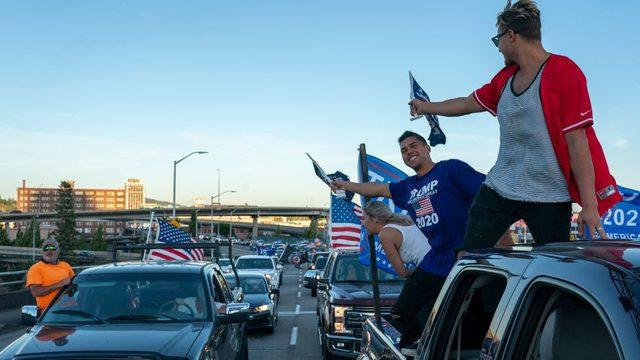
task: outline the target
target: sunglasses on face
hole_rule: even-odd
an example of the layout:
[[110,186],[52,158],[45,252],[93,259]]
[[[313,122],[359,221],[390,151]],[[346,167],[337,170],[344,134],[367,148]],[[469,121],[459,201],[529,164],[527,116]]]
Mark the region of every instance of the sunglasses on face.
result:
[[500,33],[497,35],[491,38],[492,41],[497,48],[499,45],[499,39],[509,31],[507,30],[503,31],[505,32]]
[[43,251],[56,251],[57,249],[58,248],[52,245],[48,245],[43,247]]

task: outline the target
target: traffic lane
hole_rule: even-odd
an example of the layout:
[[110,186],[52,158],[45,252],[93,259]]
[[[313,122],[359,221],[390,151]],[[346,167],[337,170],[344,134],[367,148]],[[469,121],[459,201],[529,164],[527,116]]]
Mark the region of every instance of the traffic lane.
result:
[[316,331],[315,298],[310,296],[310,291],[302,286],[303,270],[290,265],[286,265],[283,274],[283,284],[280,289],[281,295],[278,309],[279,317],[274,334],[268,334],[262,330],[249,331],[249,359],[322,359],[321,353]]

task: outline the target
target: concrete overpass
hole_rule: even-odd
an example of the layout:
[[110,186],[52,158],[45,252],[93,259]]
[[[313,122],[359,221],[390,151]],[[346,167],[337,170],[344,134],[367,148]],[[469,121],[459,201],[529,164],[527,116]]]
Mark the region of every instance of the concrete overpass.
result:
[[[262,216],[283,217],[323,217],[327,215],[329,210],[325,208],[293,207],[269,207],[247,206],[213,206],[213,208],[209,207],[186,207],[176,208],[176,216],[182,217],[190,215],[192,211],[198,211],[200,216],[205,216],[209,215],[218,216],[247,216],[258,217]],[[148,220],[151,212],[155,212],[157,216],[172,217],[172,209],[159,209],[114,210],[80,211],[75,211],[76,220],[84,220],[99,219],[115,221],[144,220]],[[35,217],[41,220],[54,220],[58,218],[57,212],[41,212],[39,213],[0,213],[0,222],[15,221],[27,221]]]

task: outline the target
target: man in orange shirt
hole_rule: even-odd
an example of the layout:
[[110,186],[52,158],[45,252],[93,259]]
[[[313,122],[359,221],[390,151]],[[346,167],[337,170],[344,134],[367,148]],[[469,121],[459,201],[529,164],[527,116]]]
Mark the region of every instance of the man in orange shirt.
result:
[[59,289],[69,284],[75,273],[69,264],[58,259],[60,252],[59,243],[54,239],[46,239],[43,243],[43,248],[42,260],[32,265],[27,274],[26,287],[30,289],[31,294],[36,298],[37,305],[40,313],[46,308],[56,295]]

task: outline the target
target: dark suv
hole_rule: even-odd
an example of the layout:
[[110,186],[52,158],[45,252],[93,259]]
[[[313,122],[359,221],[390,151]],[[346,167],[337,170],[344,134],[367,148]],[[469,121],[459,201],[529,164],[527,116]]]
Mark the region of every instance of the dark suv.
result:
[[231,292],[218,265],[206,262],[185,261],[153,262],[119,263],[94,267],[83,271],[66,287],[60,292],[39,319],[35,319],[36,307],[23,309],[24,323],[36,322],[28,332],[0,352],[0,359],[235,359],[246,359],[248,355],[244,322],[249,320],[249,304],[240,302],[243,296],[241,291]]
[[[331,253],[323,273],[318,282],[318,297],[317,308],[318,334],[324,358],[328,359],[338,356],[355,357],[360,351],[363,324],[366,319],[373,315],[374,309],[371,280],[370,268],[360,263],[358,257],[358,250],[338,250]],[[382,314],[388,314],[400,293],[405,280],[394,275],[378,271],[380,293],[381,309]]]

